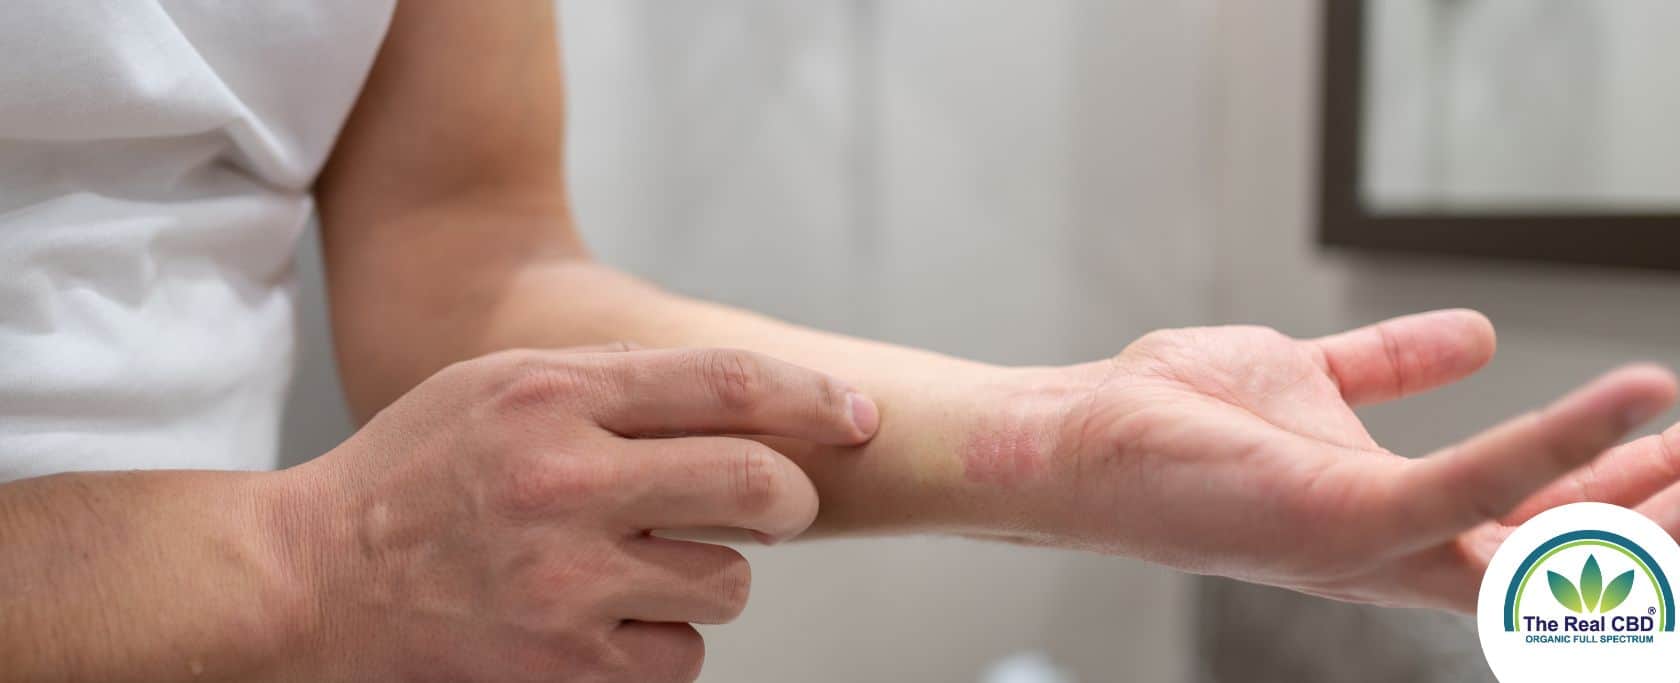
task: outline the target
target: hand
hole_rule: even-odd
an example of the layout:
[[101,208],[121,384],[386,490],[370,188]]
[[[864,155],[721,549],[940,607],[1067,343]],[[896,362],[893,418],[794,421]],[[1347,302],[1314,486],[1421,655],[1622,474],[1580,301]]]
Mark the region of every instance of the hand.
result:
[[760,442],[712,434],[778,435],[837,445],[867,442],[877,422],[873,403],[826,376],[750,353],[718,350],[609,352],[505,352],[446,368],[381,413],[355,436],[320,459],[285,472],[294,508],[284,539],[297,553],[316,608],[301,627],[313,637],[303,677],[309,680],[590,681],[680,681],[697,677],[704,645],[690,623],[717,624],[735,619],[745,605],[750,578],[746,560],[729,547],[655,537],[651,531],[735,526],[772,542],[798,535],[814,518],[818,503],[813,485],[795,465]]
[[1190,571],[1217,574],[1350,601],[1473,610],[1482,571],[1511,527],[1552,506],[1589,499],[1635,507],[1680,532],[1680,486],[1650,498],[1680,477],[1680,431],[1636,441],[1594,460],[1630,429],[1662,412],[1675,400],[1675,379],[1664,369],[1635,365],[1610,373],[1552,404],[1422,459],[1402,458],[1376,444],[1351,408],[1412,394],[1457,380],[1479,369],[1494,353],[1494,331],[1484,317],[1469,311],[1445,311],[1402,318],[1317,340],[1297,340],[1258,326],[1167,330],[1145,336],[1108,362],[1022,373],[1009,400],[1013,417],[980,430],[963,451],[970,480],[1012,492],[1016,504],[990,526],[1028,530],[1020,540],[1134,555]]

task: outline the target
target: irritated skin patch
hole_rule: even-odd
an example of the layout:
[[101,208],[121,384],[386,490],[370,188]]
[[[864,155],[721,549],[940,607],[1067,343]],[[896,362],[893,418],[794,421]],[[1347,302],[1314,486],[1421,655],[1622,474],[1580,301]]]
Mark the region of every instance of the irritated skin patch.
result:
[[1043,469],[1045,448],[1041,437],[1023,421],[1002,424],[981,426],[964,444],[961,453],[965,478],[971,482],[1007,487],[1030,481]]

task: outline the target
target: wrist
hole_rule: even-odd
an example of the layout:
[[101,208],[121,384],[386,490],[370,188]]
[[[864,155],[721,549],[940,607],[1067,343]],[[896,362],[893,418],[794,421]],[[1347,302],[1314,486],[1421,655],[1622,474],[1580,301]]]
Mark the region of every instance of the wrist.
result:
[[861,449],[812,449],[795,456],[817,483],[823,501],[817,532],[934,533],[992,536],[1023,533],[1048,526],[1047,516],[1065,501],[1066,491],[1059,491],[1058,460],[1068,447],[1067,425],[1090,397],[1093,383],[1085,373],[1073,373],[1070,368],[1014,368],[956,361],[918,364],[916,370],[891,374],[891,379],[864,387],[882,408],[881,428],[875,439]]
[[333,537],[330,497],[302,467],[261,474],[247,494],[254,508],[256,532],[261,539],[269,569],[263,588],[266,619],[262,627],[262,641],[270,645],[264,649],[275,656],[266,661],[261,679],[271,681],[327,681],[331,658],[326,609],[328,588],[324,560],[335,553],[328,547]]
[[951,460],[960,477],[952,486],[951,499],[961,503],[948,531],[964,535],[1039,545],[1064,545],[1086,519],[1093,503],[1107,504],[1114,495],[1088,476],[1087,468],[1103,466],[1103,420],[1094,419],[1093,408],[1100,396],[1114,393],[1127,374],[1110,360],[1068,366],[1006,368],[991,373],[985,382],[968,390],[952,441]]
[[860,447],[832,447],[784,439],[764,439],[797,462],[814,482],[821,498],[820,514],[807,536],[952,532],[963,525],[970,506],[956,497],[965,493],[960,468],[952,457],[977,396],[1001,368],[919,351],[887,371],[870,372],[868,378],[854,381],[880,410],[879,428],[872,440]]

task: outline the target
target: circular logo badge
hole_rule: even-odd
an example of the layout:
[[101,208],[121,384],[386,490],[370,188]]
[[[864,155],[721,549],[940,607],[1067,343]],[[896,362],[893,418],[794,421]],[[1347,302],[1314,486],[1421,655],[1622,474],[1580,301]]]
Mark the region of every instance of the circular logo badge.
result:
[[1676,607],[1670,572],[1680,572],[1680,546],[1654,522],[1626,508],[1602,503],[1576,503],[1541,513],[1515,530],[1498,548],[1482,580],[1476,616],[1482,649],[1494,674],[1503,683],[1539,683],[1613,680],[1622,683],[1680,683],[1680,667],[1676,667]]

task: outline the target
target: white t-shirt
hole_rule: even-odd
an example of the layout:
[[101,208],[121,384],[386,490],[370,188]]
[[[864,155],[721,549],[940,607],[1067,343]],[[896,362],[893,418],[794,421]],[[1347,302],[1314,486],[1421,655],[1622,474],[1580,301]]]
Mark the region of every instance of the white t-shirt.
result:
[[273,467],[281,401],[290,376],[294,333],[290,271],[295,241],[313,210],[309,190],[356,98],[388,25],[395,0],[7,0],[0,16],[0,481],[68,470],[163,468],[259,469]]

